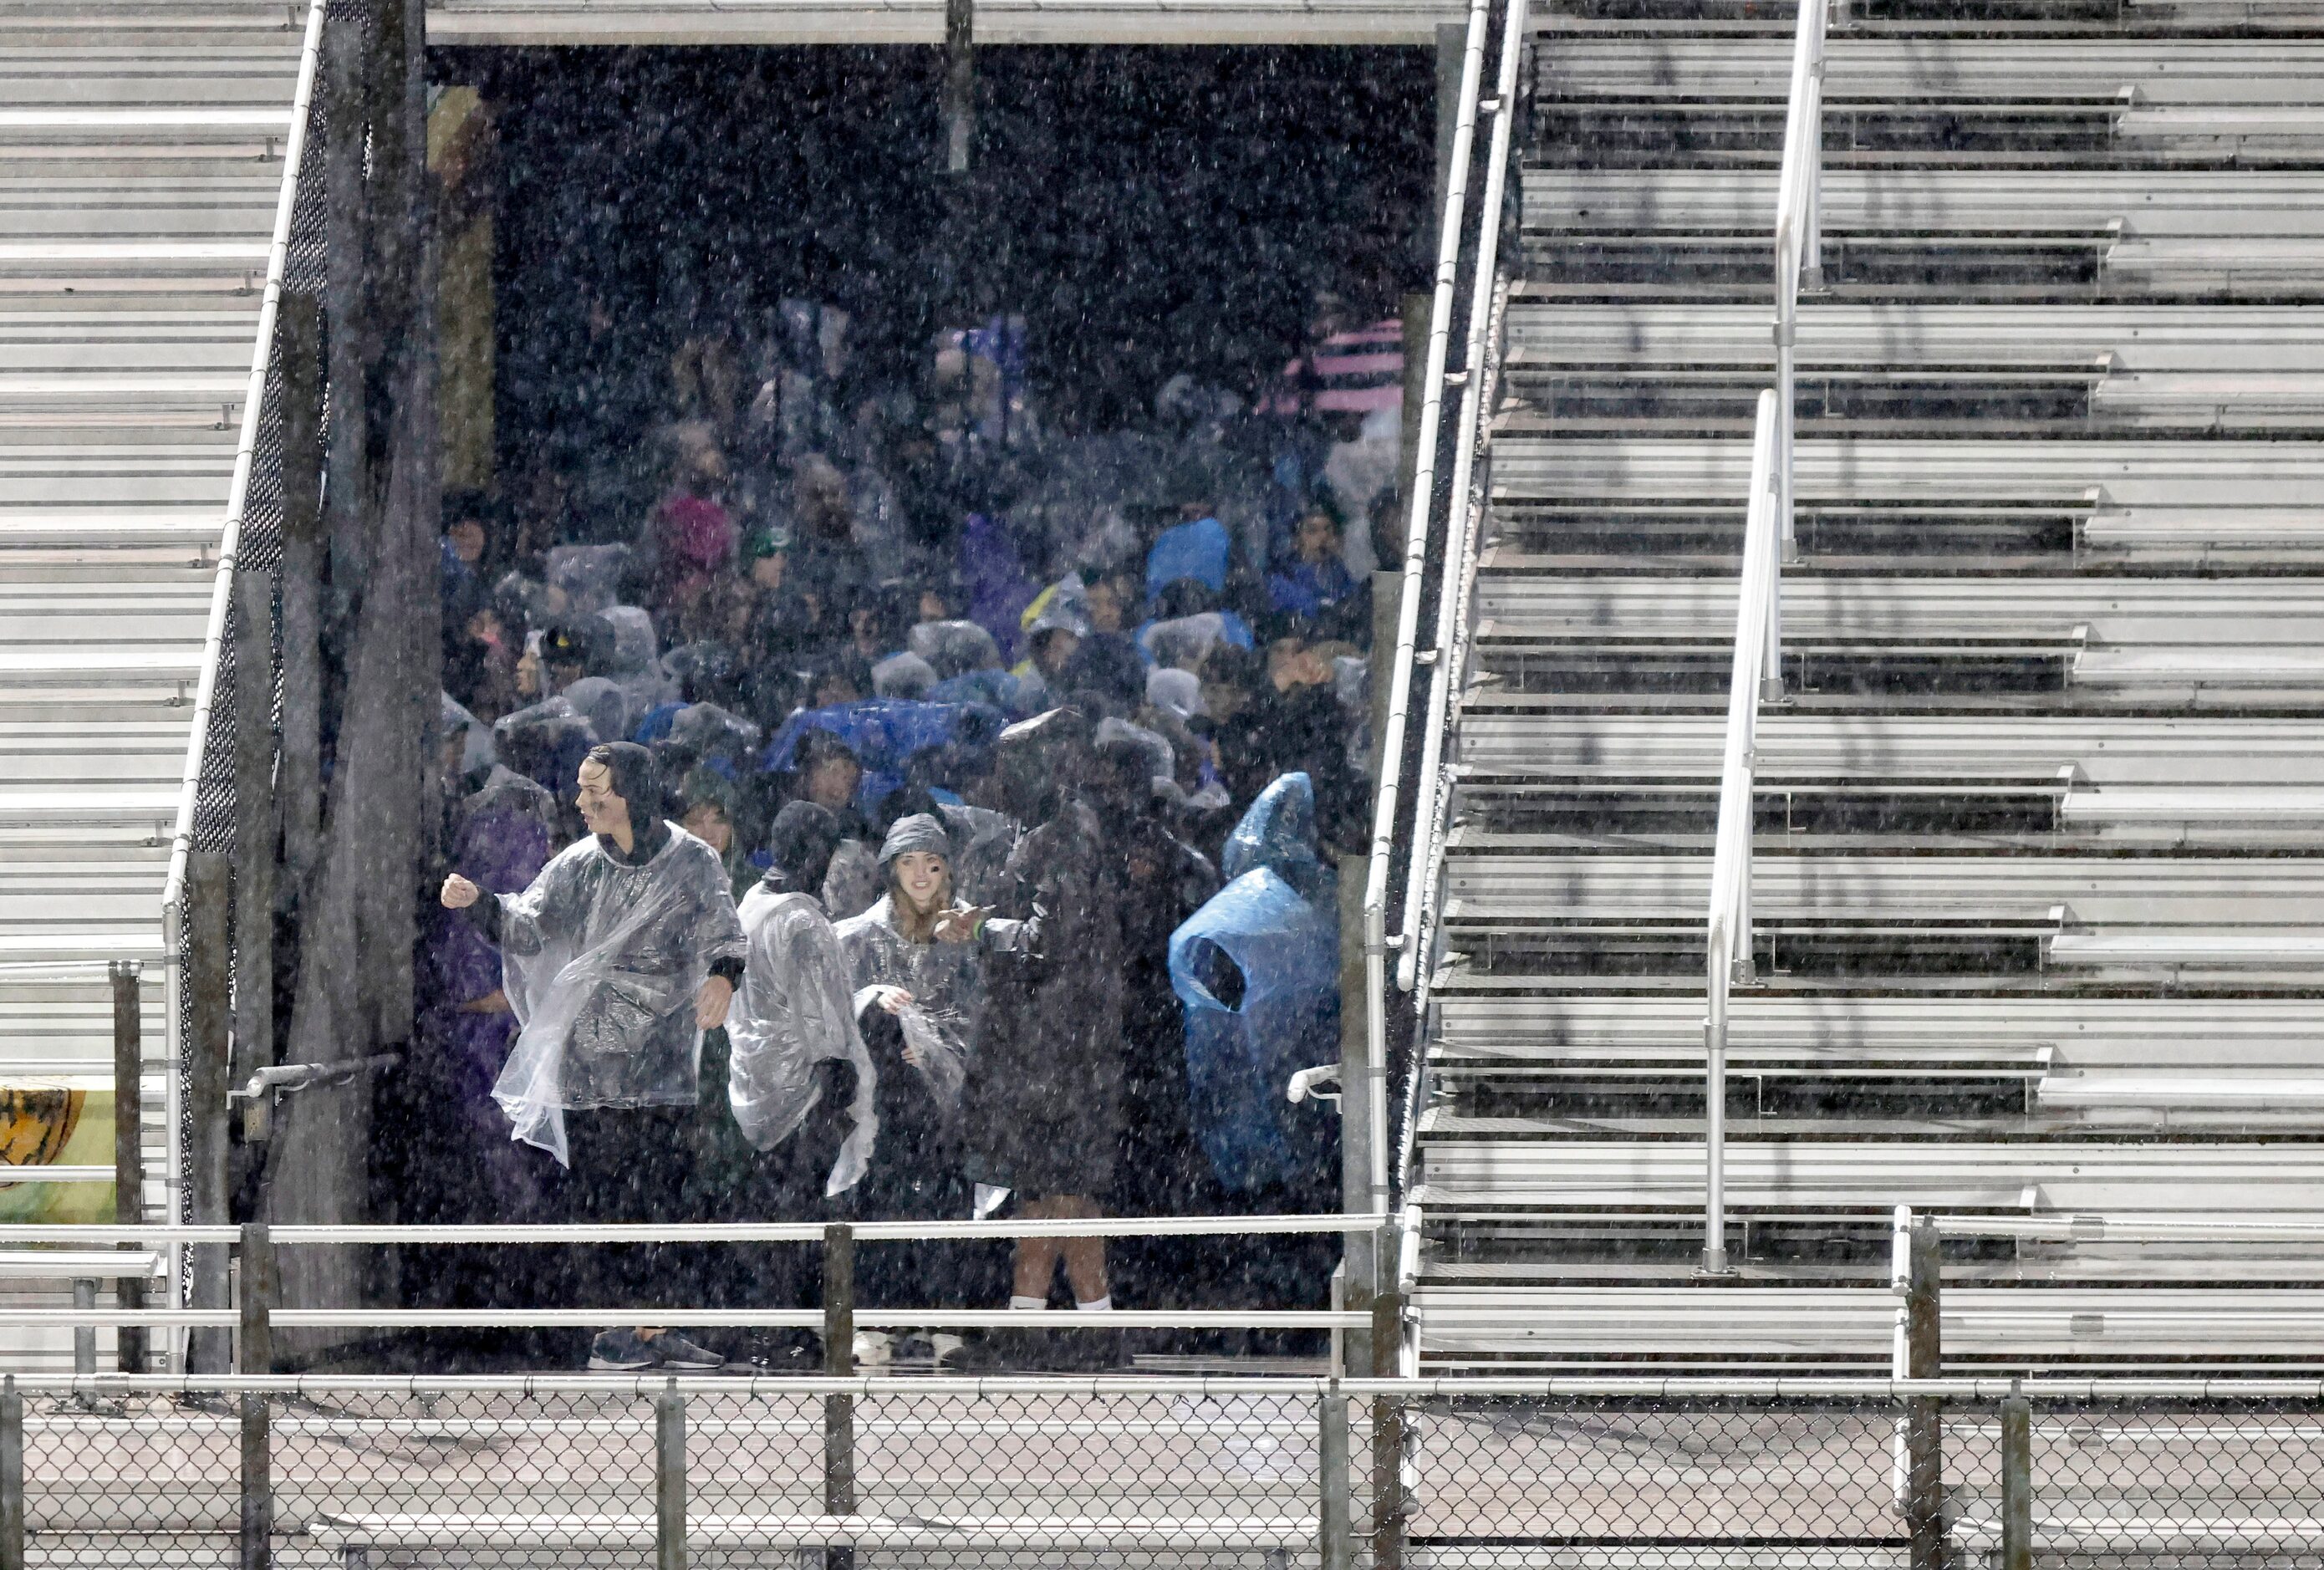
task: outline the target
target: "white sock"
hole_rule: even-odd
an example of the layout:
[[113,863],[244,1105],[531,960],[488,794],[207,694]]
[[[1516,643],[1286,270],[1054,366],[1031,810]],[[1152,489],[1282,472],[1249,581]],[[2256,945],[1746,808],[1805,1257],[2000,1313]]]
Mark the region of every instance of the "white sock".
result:
[[1110,1295],[1090,1301],[1076,1301],[1076,1310],[1084,1312],[1102,1312],[1111,1311],[1112,1306]]
[[1045,1299],[1036,1297],[1012,1295],[1010,1306],[1011,1310],[1021,1310],[1038,1311],[1046,1307]]

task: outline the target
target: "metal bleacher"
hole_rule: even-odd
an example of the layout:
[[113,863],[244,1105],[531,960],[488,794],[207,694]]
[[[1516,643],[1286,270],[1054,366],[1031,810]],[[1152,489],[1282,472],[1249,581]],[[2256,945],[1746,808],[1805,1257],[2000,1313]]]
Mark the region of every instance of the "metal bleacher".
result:
[[[155,0],[5,0],[0,8],[0,1066],[7,1090],[65,1088],[94,1095],[114,1090],[115,1020],[107,964],[138,963],[144,1083],[121,1088],[144,1099],[148,1213],[162,1214],[168,964],[161,895],[178,825],[215,578],[233,494],[306,26],[305,7]],[[63,1362],[72,1344],[68,1332],[11,1332],[1,1350],[16,1368]],[[59,1214],[31,1202],[46,1185],[20,1181],[5,1188],[12,1221]],[[112,1131],[96,1129],[94,1159],[111,1172]],[[70,1302],[60,1282],[36,1289],[42,1303]]]
[[1795,32],[1789,5],[1580,0],[1532,14],[1533,96],[1497,404],[1487,415],[1489,493],[1447,745],[1452,788],[1406,1193],[1418,1233],[1406,1258],[1423,1371],[1552,1370],[1648,1361],[1672,1368],[1888,1369],[1892,1208],[1969,1216],[1943,1241],[1945,1369],[2324,1367],[2324,1250],[2313,1242],[2003,1221],[2299,1222],[2324,1200],[2324,7],[2063,0],[1882,0],[1834,10],[1823,56],[1822,274],[1797,312],[1796,558],[1781,568],[1782,699],[1760,709],[1752,786],[1752,984],[1732,993],[1724,1097],[1727,1275],[1706,1271],[1705,943],[1757,398],[1771,383],[1775,216]]

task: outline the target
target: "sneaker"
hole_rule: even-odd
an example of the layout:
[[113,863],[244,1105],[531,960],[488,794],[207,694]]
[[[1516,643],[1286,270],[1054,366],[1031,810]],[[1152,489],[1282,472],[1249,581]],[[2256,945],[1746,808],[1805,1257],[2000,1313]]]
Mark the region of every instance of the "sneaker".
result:
[[659,1367],[663,1361],[662,1344],[659,1340],[649,1341],[640,1336],[635,1330],[624,1328],[606,1331],[598,1334],[593,1343],[587,1367],[594,1371],[632,1371]]
[[702,1346],[673,1330],[663,1330],[647,1344],[659,1353],[662,1366],[673,1369],[697,1371],[713,1371],[724,1367],[725,1359],[722,1354]]
[[908,1331],[897,1335],[891,1348],[891,1362],[899,1364],[909,1362],[934,1362],[936,1354],[931,1337],[922,1331]]
[[955,1368],[961,1366],[965,1354],[966,1345],[963,1337],[955,1334],[934,1331],[927,1337],[932,1358],[939,1369]]
[[787,1329],[755,1333],[751,1339],[746,1358],[753,1370],[761,1373],[797,1375],[820,1373],[824,1365],[820,1340],[807,1331]]
[[894,1349],[893,1338],[887,1333],[876,1331],[860,1331],[855,1334],[853,1344],[853,1362],[859,1367],[885,1367],[892,1361]]

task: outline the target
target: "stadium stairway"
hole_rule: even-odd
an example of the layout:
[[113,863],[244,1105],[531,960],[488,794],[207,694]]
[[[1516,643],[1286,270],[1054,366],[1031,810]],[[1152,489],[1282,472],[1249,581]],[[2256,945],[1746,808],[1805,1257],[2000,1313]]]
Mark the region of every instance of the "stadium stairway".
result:
[[[142,961],[148,1173],[161,1175],[165,977],[161,891],[180,794],[214,574],[229,504],[306,27],[305,7],[152,0],[5,0],[0,9],[0,1067],[7,1160],[112,1164],[112,1128],[96,1111],[115,1090],[108,961]],[[0,1217],[18,1221],[66,1213],[112,1220],[108,1186],[17,1183],[0,1191]],[[63,1356],[69,1336],[58,1331],[0,1348],[18,1368]],[[68,1105],[14,1092],[79,1091]]]
[[[1755,395],[1772,380],[1771,239],[1794,27],[1789,5],[1578,0],[1535,14],[1535,94],[1480,568],[1450,751],[1456,786],[1407,1193],[1422,1221],[1410,1279],[1423,1371],[1553,1371],[1652,1362],[1669,1369],[1885,1371],[1891,1362],[1890,1212],[2302,1220],[2324,1200],[2324,382],[2315,353],[2324,267],[2324,14],[2309,7],[2059,0],[1874,0],[1831,32],[1825,88],[1824,288],[1803,301],[1798,336],[1798,560],[1783,570],[1785,700],[1760,722],[1754,883],[1758,985],[1737,994],[1727,1095],[1729,1279],[1703,1277],[1703,940]],[[2134,1243],[1948,1238],[1945,1369],[2190,1370],[2242,1360],[2324,1366],[2324,1249],[2291,1243]]]

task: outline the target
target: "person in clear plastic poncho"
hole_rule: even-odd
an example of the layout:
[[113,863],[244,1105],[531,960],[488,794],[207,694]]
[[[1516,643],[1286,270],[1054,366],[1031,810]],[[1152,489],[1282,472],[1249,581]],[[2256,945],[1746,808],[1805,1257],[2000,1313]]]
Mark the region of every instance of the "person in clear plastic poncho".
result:
[[[883,1144],[858,1196],[858,1214],[868,1220],[936,1220],[964,1218],[969,1207],[960,1141],[961,1109],[981,997],[981,956],[964,941],[938,942],[937,919],[956,906],[954,891],[954,841],[944,820],[928,813],[902,816],[891,826],[879,851],[885,891],[870,910],[840,924],[836,934],[850,964],[856,1018],[876,1068]],[[858,1272],[861,1300],[872,1307],[961,1307],[962,1251],[956,1243],[886,1244],[864,1255]],[[859,1362],[877,1363],[895,1358],[948,1360],[963,1348],[957,1334],[907,1332],[895,1339],[876,1332],[857,1334]]]
[[775,866],[742,900],[740,915],[748,943],[747,966],[728,1028],[732,1047],[728,1095],[736,1122],[754,1150],[770,1152],[797,1133],[818,1103],[833,1093],[832,1074],[816,1072],[825,1063],[845,1064],[853,1070],[853,1085],[844,1103],[851,1125],[821,1187],[826,1199],[852,1189],[862,1178],[879,1136],[875,1073],[854,1020],[850,968],[842,944],[813,889],[819,889],[843,830],[835,815],[813,802],[787,804],[770,830]]
[[[594,747],[577,770],[577,805],[590,835],[557,854],[522,893],[484,899],[475,884],[456,874],[445,880],[441,902],[469,916],[502,951],[504,989],[521,1030],[493,1089],[517,1140],[547,1150],[569,1169],[564,1207],[575,1221],[648,1223],[683,1220],[702,1031],[723,1025],[743,962],[744,937],[717,853],[659,815],[661,790],[650,753],[618,742]],[[657,1251],[603,1244],[578,1251],[573,1284],[587,1304],[669,1301],[679,1293]],[[721,1360],[671,1332],[613,1329],[596,1338],[591,1367],[714,1366]]]

